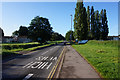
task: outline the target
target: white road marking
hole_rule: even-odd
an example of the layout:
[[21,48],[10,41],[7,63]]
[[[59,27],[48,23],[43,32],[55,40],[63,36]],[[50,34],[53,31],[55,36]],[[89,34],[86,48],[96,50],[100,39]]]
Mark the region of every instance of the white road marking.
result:
[[42,65],[44,66],[40,68],[43,69],[46,65],[47,67],[48,62],[47,61],[45,65]]
[[26,65],[22,67],[24,68],[33,63],[34,62],[31,62]]
[[56,57],[52,60],[57,60],[57,57]]
[[52,60],[54,58],[52,57],[49,59]]
[[39,69],[47,62],[43,62],[38,68]]
[[22,80],[28,80],[31,76],[32,78],[33,74],[29,74]]
[[35,62],[40,64],[38,64],[38,65],[34,67],[35,66],[31,66],[31,68],[35,68],[39,67],[42,63],[43,62]]
[[27,68],[29,68],[35,64],[37,62],[33,62],[35,63],[29,65]]
[[52,62],[51,62],[46,69],[50,69],[49,68],[52,64]]

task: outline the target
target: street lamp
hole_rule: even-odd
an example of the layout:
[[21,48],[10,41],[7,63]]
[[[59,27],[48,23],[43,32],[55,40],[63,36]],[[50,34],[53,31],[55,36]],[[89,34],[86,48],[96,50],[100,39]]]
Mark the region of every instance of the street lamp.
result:
[[72,14],[70,15],[71,17],[71,33],[70,38],[70,42],[72,42]]

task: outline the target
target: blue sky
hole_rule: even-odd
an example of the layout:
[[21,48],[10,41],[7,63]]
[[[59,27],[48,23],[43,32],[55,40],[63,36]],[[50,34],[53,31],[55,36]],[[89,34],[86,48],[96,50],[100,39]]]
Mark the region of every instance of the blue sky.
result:
[[[0,24],[1,27],[2,25],[2,29],[3,29],[6,36],[11,36],[13,31],[18,30],[20,25],[25,26],[27,26],[28,27],[31,21],[34,17],[39,16],[43,17],[48,18],[50,23],[53,28],[53,30],[62,34],[63,35],[65,35],[68,30],[70,30],[71,24],[71,19],[70,15],[72,14],[74,18],[75,9],[76,5],[76,2],[3,2],[2,5],[2,24]],[[103,2],[105,3],[97,2],[85,2],[84,5],[86,8],[89,4],[89,6],[94,6],[95,10],[97,10],[101,11],[101,9],[106,9],[107,11],[109,30],[109,35],[118,35],[118,3],[116,2]]]

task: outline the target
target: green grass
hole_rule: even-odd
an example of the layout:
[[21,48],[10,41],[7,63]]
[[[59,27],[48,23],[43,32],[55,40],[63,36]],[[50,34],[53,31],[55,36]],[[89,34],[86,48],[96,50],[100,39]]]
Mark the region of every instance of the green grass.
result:
[[19,54],[19,51],[33,51],[33,50],[47,46],[53,45],[54,44],[64,42],[62,40],[60,41],[51,41],[47,42],[50,44],[42,44],[42,45],[37,42],[25,43],[6,43],[2,44],[2,53],[0,53],[1,54],[5,57],[6,56],[8,56],[12,54]]
[[80,45],[77,45],[73,44],[72,47],[76,49],[80,54],[88,60],[88,62],[92,64],[100,74],[102,77],[107,78],[118,78],[118,41],[98,41],[92,40],[94,41],[89,41],[88,43]]

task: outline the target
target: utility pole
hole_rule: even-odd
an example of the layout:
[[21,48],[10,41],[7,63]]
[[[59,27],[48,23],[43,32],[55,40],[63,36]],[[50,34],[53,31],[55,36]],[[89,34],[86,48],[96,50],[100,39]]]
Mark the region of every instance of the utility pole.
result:
[[70,41],[72,44],[72,14],[70,15],[71,17],[71,30]]

